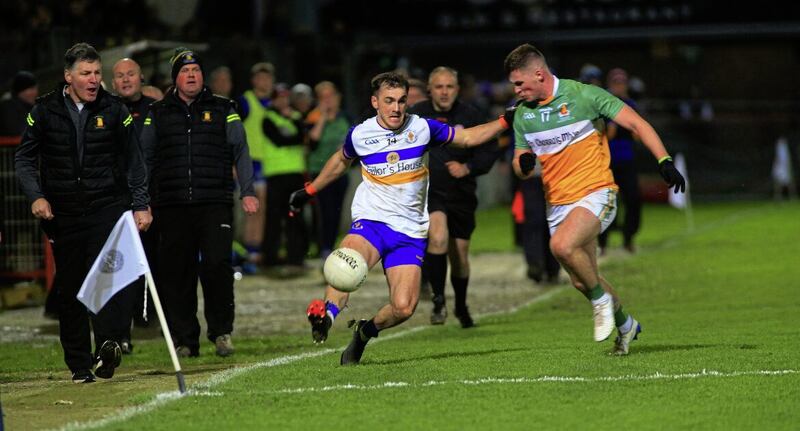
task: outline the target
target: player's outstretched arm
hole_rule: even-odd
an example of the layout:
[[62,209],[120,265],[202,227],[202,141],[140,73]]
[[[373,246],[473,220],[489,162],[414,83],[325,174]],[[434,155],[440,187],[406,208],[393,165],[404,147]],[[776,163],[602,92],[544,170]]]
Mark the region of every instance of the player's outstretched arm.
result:
[[290,215],[294,215],[299,213],[307,202],[322,189],[338,178],[345,172],[352,162],[352,159],[345,158],[343,150],[340,149],[329,158],[319,175],[311,182],[305,184],[304,188],[297,190],[291,194],[289,199]]
[[504,123],[499,120],[495,120],[473,127],[464,129],[456,130],[451,145],[464,148],[477,146],[487,142],[494,138],[498,134],[506,129],[506,123]]
[[329,184],[339,178],[348,169],[351,164],[353,159],[346,158],[342,149],[340,149],[333,154],[326,163],[320,173],[310,184],[317,190],[321,190]]
[[613,120],[615,122],[640,137],[641,141],[659,162],[659,171],[665,181],[676,193],[685,191],[685,180],[680,172],[675,168],[671,158],[654,128],[633,109],[625,105]]

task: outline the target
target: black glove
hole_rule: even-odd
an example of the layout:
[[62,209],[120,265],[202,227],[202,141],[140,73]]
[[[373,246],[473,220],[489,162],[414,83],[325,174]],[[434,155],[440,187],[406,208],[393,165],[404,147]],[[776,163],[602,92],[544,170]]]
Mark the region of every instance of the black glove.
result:
[[680,172],[675,167],[671,158],[666,158],[659,163],[659,170],[660,174],[670,188],[674,187],[674,193],[685,192],[686,187],[684,178]]
[[519,157],[519,163],[522,174],[527,176],[530,172],[534,170],[535,166],[535,156],[533,153],[529,153],[525,152],[527,153],[522,153]]
[[305,188],[303,188],[293,192],[289,197],[289,201],[290,217],[300,213],[305,205],[312,197]]
[[518,107],[523,101],[521,98],[520,100],[516,101],[514,105],[506,108],[505,113],[504,111],[503,117],[508,126],[509,129],[513,129],[514,116]]

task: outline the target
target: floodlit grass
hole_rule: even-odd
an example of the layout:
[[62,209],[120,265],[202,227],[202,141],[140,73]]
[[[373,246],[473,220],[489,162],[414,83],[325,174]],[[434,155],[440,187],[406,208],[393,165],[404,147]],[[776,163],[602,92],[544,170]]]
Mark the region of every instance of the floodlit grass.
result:
[[[695,207],[695,229],[688,233],[682,212],[663,206],[646,206],[636,256],[610,260],[603,268],[604,275],[618,288],[626,307],[642,324],[643,332],[627,357],[608,356],[612,341],[592,342],[591,312],[584,298],[569,287],[554,288],[551,298],[521,308],[518,312],[484,317],[475,329],[463,330],[453,324],[405,333],[407,326],[389,330],[368,346],[360,366],[339,367],[339,352],[350,336],[339,321],[325,347],[310,347],[307,337],[279,336],[266,339],[237,339],[236,361],[243,365],[258,364],[243,373],[202,385],[230,364],[206,352],[187,369],[187,379],[198,394],[170,401],[153,401],[156,393],[175,389],[159,340],[143,341],[126,363],[126,373],[106,384],[83,386],[47,381],[48,375],[64,373],[59,349],[51,343],[0,345],[0,383],[28,382],[41,388],[22,399],[3,391],[3,406],[10,429],[49,427],[118,414],[120,408],[139,405],[145,412],[120,421],[106,423],[106,429],[404,429],[796,429],[800,416],[796,404],[800,397],[800,310],[798,250],[800,242],[800,204],[738,203]],[[512,250],[510,217],[506,208],[480,212],[473,252]],[[277,366],[269,360],[307,353]],[[21,411],[30,422],[12,422]],[[72,405],[53,405],[60,398],[73,401]]]

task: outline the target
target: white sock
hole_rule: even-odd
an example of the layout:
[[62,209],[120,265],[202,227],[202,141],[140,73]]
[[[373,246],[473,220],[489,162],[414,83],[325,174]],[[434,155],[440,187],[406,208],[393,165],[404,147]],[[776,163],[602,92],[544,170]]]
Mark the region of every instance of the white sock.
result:
[[601,297],[595,300],[591,300],[592,305],[604,304],[609,301],[613,300],[612,299],[611,295],[609,293],[605,292]]
[[331,318],[331,322],[335,321],[335,317],[332,312],[331,310],[327,310],[327,312],[326,314]]
[[619,332],[622,333],[626,333],[632,330],[633,320],[633,318],[629,314],[624,324],[618,327]]

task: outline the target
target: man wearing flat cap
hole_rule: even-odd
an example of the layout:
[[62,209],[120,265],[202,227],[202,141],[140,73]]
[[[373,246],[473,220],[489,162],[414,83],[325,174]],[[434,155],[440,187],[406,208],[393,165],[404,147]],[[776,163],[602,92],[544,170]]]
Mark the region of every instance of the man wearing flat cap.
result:
[[200,327],[197,317],[197,284],[199,279],[204,293],[207,337],[215,346],[217,356],[228,356],[234,352],[231,336],[234,318],[233,274],[231,259],[232,235],[233,172],[234,166],[241,193],[241,205],[246,214],[251,215],[257,211],[259,203],[253,190],[253,172],[242,122],[230,99],[215,95],[205,86],[202,62],[197,53],[185,48],[178,48],[171,60],[173,85],[166,93],[164,99],[153,104],[144,125],[141,139],[150,178],[150,186],[153,194],[152,203],[161,231],[158,249],[158,287],[163,298],[167,317],[179,357],[194,357],[200,354]]

